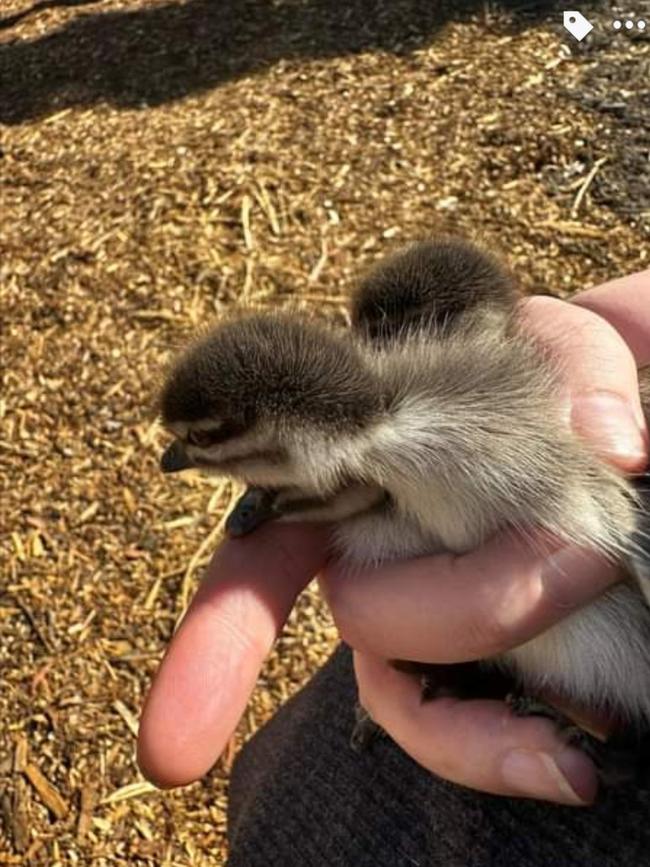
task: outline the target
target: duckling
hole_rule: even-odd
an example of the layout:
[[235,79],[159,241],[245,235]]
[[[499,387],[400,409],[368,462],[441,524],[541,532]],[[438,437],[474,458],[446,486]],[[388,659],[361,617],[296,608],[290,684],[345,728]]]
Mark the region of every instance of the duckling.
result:
[[594,548],[624,563],[631,578],[529,642],[480,664],[484,671],[497,669],[514,678],[528,696],[547,688],[584,706],[605,709],[644,730],[650,726],[650,559],[646,549],[648,520],[640,514],[639,494],[630,482],[597,458],[583,441],[566,429],[557,400],[560,372],[517,326],[518,291],[513,277],[494,257],[467,241],[445,237],[413,245],[375,268],[361,283],[351,302],[351,329],[336,328],[286,313],[248,313],[221,323],[187,349],[171,368],[159,399],[163,424],[176,437],[160,461],[165,473],[192,467],[241,480],[249,486],[227,522],[232,536],[249,532],[265,520],[332,522],[332,550],[350,569],[423,554],[470,551],[503,527],[529,534],[539,527],[570,543]]
[[474,326],[487,329],[492,325],[500,325],[511,313],[522,296],[513,275],[488,251],[457,237],[443,236],[412,244],[372,268],[359,283],[351,300],[351,322],[354,329],[373,341],[383,343],[401,339],[410,331],[433,330],[438,337],[466,321],[467,314],[471,312]]

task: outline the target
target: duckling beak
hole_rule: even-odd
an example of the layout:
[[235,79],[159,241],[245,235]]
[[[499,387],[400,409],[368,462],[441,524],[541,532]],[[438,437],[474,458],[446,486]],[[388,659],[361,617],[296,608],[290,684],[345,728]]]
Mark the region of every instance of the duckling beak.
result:
[[165,473],[171,473],[180,471],[194,466],[187,454],[184,445],[178,440],[174,440],[168,447],[163,454],[160,461],[160,468]]

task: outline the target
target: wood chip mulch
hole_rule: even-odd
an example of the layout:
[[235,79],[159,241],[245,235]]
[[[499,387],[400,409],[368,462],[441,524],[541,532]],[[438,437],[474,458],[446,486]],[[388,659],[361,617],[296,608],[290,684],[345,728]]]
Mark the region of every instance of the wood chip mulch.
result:
[[[155,667],[218,536],[214,529],[234,494],[229,485],[160,475],[157,463],[164,439],[150,410],[165,360],[192,332],[235,304],[295,305],[334,317],[359,270],[402,241],[446,228],[477,234],[506,255],[528,289],[562,294],[648,266],[649,37],[595,34],[579,46],[564,36],[559,7],[551,3],[455,3],[300,0],[96,0],[3,0],[0,12],[0,330],[2,342],[0,413],[0,865],[211,865],[224,863],[227,774],[237,748],[328,657],[336,634],[315,589],[304,594],[266,669],[232,746],[207,779],[180,792],[160,793],[142,779],[133,760],[139,709]],[[603,27],[611,16],[609,3],[580,7]],[[649,3],[635,5],[650,20]]]

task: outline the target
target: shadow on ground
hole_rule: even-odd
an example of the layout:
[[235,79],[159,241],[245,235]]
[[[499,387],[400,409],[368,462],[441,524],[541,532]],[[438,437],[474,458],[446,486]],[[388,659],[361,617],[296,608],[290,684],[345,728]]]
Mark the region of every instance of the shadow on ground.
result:
[[61,6],[81,6],[89,0],[44,0],[16,17],[0,19],[0,31],[9,41],[0,46],[0,123],[15,124],[73,106],[91,106],[104,100],[121,107],[156,105],[200,92],[285,59],[329,57],[382,49],[400,54],[429,43],[443,24],[478,14],[493,20],[505,11],[512,15],[512,26],[520,29],[547,15],[556,2],[504,0],[497,4],[481,0],[454,2],[427,0],[357,0],[341,4],[336,0],[191,0],[185,3],[114,12],[95,10],[82,13],[59,29],[35,39],[11,39],[10,25],[32,13]]

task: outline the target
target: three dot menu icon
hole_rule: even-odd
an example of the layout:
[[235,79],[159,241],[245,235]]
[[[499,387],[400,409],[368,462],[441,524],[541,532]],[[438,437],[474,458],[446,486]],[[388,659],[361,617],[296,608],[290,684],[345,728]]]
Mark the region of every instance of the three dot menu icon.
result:
[[[563,13],[563,26],[577,41],[581,41],[594,29],[594,25],[578,10],[570,10]],[[631,13],[627,16],[610,20],[610,26],[614,31],[623,33],[642,32],[646,30],[648,22],[641,18],[637,18]]]

